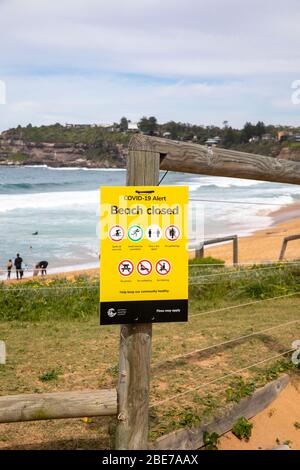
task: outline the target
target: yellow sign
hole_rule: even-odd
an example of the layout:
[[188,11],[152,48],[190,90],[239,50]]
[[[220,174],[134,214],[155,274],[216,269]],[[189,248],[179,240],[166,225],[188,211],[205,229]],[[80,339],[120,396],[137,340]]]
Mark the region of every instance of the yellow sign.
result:
[[100,324],[187,321],[188,287],[188,187],[145,186],[101,187],[100,239]]

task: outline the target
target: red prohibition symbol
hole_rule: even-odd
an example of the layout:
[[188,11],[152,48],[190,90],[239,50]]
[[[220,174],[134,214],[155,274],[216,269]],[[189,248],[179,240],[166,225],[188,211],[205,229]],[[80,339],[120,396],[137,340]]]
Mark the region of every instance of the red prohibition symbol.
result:
[[165,259],[160,259],[162,260],[157,261],[156,266],[156,272],[160,275],[168,275],[171,269],[171,265],[169,261]]
[[134,268],[133,263],[129,260],[124,260],[119,263],[118,268],[119,273],[123,276],[128,276],[132,274],[134,270]]
[[111,227],[109,231],[109,236],[112,241],[116,242],[121,241],[124,237],[124,232],[125,234],[123,227],[119,226],[120,225],[116,225],[112,227]]
[[145,276],[149,275],[151,273],[152,269],[152,263],[148,260],[142,260],[138,262],[137,266],[137,270],[140,275]]
[[177,241],[180,236],[180,231],[178,227],[174,225],[169,225],[165,231],[165,236],[168,240],[169,241]]

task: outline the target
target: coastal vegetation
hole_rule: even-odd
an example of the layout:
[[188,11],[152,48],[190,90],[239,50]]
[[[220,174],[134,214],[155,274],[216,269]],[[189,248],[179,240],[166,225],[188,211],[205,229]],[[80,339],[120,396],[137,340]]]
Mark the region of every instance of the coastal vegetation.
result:
[[[83,124],[73,124],[63,125],[59,123],[51,125],[34,126],[30,124],[26,126],[18,126],[3,132],[0,138],[0,157],[4,155],[13,161],[25,162],[26,158],[32,155],[32,144],[35,144],[37,149],[41,149],[43,144],[54,144],[56,153],[63,152],[64,146],[73,146],[75,154],[82,145],[81,154],[87,161],[98,162],[101,167],[101,161],[108,157],[112,163],[116,159],[124,158],[132,132],[140,131],[148,135],[156,135],[182,141],[191,141],[204,145],[207,141],[217,139],[218,145],[230,149],[270,156],[277,157],[284,148],[290,148],[294,151],[299,150],[299,142],[290,141],[289,135],[296,135],[300,133],[300,129],[286,126],[267,125],[260,121],[255,124],[248,122],[239,130],[229,125],[228,121],[224,121],[222,126],[210,125],[206,126],[172,121],[160,124],[155,116],[147,117],[143,116],[139,121],[133,131],[130,127],[130,122],[126,117],[122,117],[120,122],[109,125]],[[15,146],[23,143],[24,150],[17,153],[23,153],[25,158],[14,161]],[[48,147],[43,150],[46,156],[52,150]],[[10,143],[3,146],[3,141]]]

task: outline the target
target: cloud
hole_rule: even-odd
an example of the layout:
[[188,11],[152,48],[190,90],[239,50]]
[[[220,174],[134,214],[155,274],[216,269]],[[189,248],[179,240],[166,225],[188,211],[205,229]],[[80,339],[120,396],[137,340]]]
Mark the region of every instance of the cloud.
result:
[[[298,28],[300,4],[297,0],[287,0],[284,5],[278,0],[244,0],[187,0],[181,3],[170,0],[104,0],[62,0],[58,2],[46,0],[1,0],[0,5],[0,54],[1,66],[0,79],[6,81],[8,104],[0,109],[0,128],[26,119],[40,123],[42,119],[54,117],[93,121],[98,115],[116,119],[125,113],[129,115],[156,114],[162,119],[194,120],[201,108],[201,119],[222,122],[224,110],[233,117],[235,124],[241,124],[240,119],[250,116],[256,119],[272,119],[272,109],[278,113],[276,103],[289,101],[291,82],[297,78],[300,67],[299,48],[300,32]],[[296,116],[293,107],[289,118],[294,122]],[[280,114],[273,118],[280,122]]]

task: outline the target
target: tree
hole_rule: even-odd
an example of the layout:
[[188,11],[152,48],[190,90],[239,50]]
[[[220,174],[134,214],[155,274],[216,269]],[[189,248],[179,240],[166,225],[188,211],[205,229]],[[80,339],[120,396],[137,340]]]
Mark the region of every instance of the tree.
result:
[[158,126],[157,120],[156,117],[152,116],[148,118],[144,116],[141,119],[139,122],[139,129],[143,132],[148,134],[153,135],[156,130],[157,130]]
[[125,132],[128,130],[128,121],[126,117],[122,117],[120,121],[120,131]]
[[233,145],[235,144],[239,144],[240,142],[240,131],[237,130],[232,128],[233,127],[228,127],[224,130],[223,139],[223,143],[224,147],[229,148]]
[[255,134],[259,137],[261,137],[264,133],[265,135],[266,131],[265,124],[263,122],[259,121],[258,121],[255,127]]
[[249,142],[249,139],[257,135],[256,132],[256,126],[255,126],[250,122],[246,122],[243,129],[241,134],[241,138],[242,142],[246,143]]

